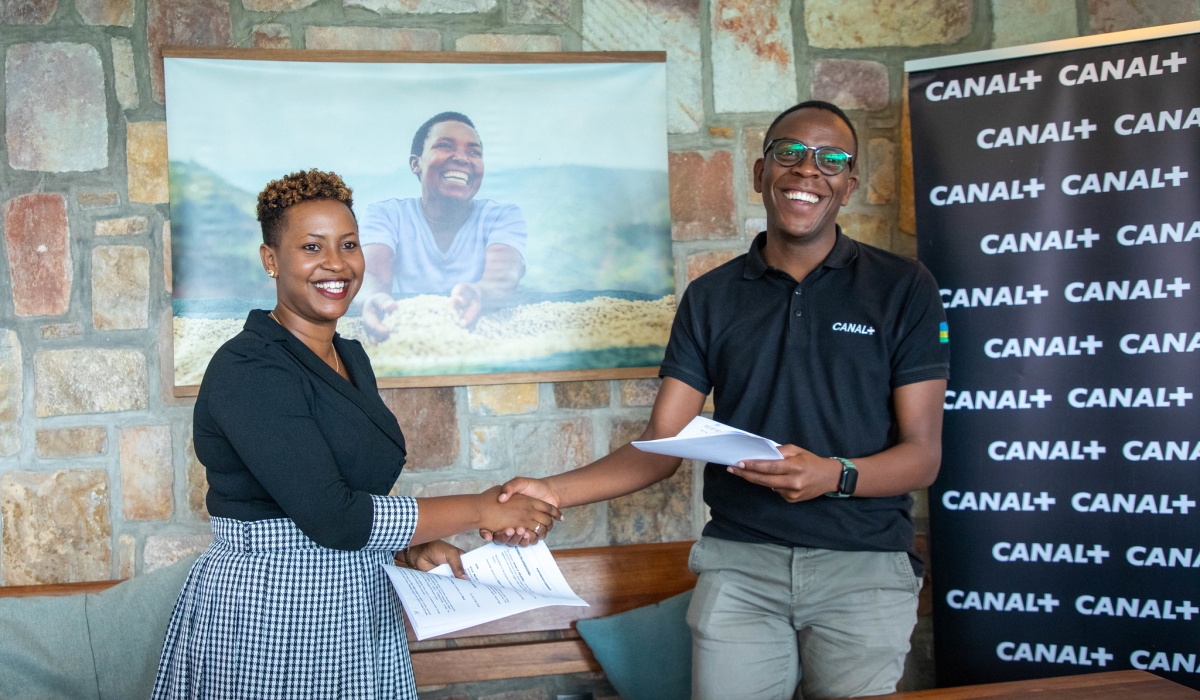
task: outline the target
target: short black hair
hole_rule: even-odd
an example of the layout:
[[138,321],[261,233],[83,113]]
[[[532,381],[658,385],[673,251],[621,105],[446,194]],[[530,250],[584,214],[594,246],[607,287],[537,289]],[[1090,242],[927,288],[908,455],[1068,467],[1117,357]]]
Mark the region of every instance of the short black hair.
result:
[[456,121],[465,124],[473,129],[477,128],[468,116],[458,112],[448,111],[437,114],[422,124],[416,132],[413,139],[411,149],[411,154],[419,157],[423,153],[426,141],[433,126],[439,123],[451,121]]
[[278,246],[287,209],[303,202],[317,200],[331,200],[341,202],[353,212],[352,191],[337,173],[311,169],[306,171],[298,171],[268,183],[262,192],[258,195],[256,213],[261,226],[264,245],[274,248]]
[[[820,109],[832,113],[843,121],[850,129],[854,142],[855,157],[859,147],[856,129],[849,118],[842,109],[831,103],[818,100],[809,100],[789,108],[777,116],[765,132],[763,147],[764,151],[770,139],[771,132],[785,116],[802,109]],[[857,157],[851,159],[851,170],[854,166]]]

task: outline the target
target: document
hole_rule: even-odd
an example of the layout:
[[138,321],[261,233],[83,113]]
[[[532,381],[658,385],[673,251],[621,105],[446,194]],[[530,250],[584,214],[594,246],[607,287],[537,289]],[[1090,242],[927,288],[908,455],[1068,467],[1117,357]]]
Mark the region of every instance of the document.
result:
[[462,562],[470,581],[455,578],[447,564],[425,572],[389,565],[384,568],[404,607],[418,640],[450,633],[530,610],[555,605],[589,607],[571,590],[543,540],[534,546],[514,547],[490,544],[463,554]]
[[734,465],[743,460],[776,460],[784,458],[778,449],[779,444],[769,439],[699,416],[694,419],[675,437],[649,441],[636,441],[632,443],[636,448],[648,452],[727,465]]

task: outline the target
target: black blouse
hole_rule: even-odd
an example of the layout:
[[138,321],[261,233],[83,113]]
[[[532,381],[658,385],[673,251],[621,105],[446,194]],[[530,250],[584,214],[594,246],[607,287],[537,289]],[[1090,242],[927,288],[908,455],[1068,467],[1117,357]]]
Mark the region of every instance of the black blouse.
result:
[[355,551],[367,545],[373,521],[372,495],[387,495],[400,473],[406,457],[405,441],[397,421],[379,395],[370,361],[360,343],[334,335],[334,345],[353,382],[347,382],[291,333],[259,309],[249,313],[243,332],[223,345],[210,360],[194,408],[194,445],[197,458],[206,468],[209,487],[206,506],[212,516],[248,521],[288,517],[314,542],[328,548]]

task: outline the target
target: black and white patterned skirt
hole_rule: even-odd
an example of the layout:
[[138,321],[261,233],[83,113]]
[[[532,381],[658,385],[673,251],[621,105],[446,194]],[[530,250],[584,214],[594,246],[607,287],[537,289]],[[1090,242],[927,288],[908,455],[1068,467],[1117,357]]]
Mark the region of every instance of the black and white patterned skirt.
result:
[[374,497],[376,521],[367,550],[351,552],[323,548],[305,536],[290,518],[251,522],[212,517],[214,541],[193,566],[176,605],[168,629],[153,695],[154,700],[261,698],[345,698],[368,699],[417,698],[400,604],[381,566],[392,563],[393,552],[406,546],[416,523],[416,504],[412,499]]

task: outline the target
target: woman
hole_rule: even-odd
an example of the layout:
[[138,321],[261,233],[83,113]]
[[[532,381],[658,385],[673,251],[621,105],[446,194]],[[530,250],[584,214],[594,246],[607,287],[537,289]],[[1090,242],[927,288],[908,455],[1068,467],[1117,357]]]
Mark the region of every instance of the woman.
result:
[[449,561],[461,572],[457,549],[436,539],[473,528],[529,530],[536,542],[560,515],[556,508],[534,499],[499,504],[495,489],[484,494],[418,499],[386,496],[405,463],[405,441],[396,420],[380,399],[371,365],[359,343],[339,337],[334,329],[361,285],[365,267],[349,190],[337,175],[310,169],[270,183],[258,197],[258,214],[264,241],[259,251],[267,274],[277,280],[277,304],[271,312],[251,311],[243,332],[219,349],[207,368],[194,410],[194,451],[207,470],[214,542],[195,564],[172,613],[153,698],[417,698],[401,611],[382,568],[401,549],[406,562],[424,569]]

